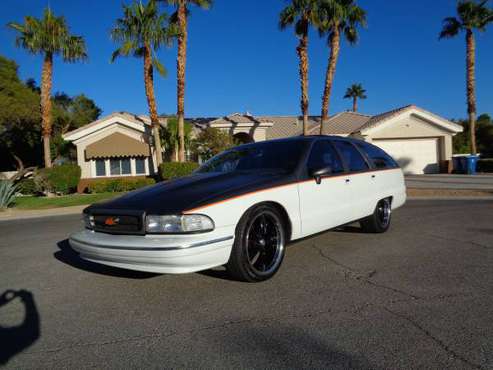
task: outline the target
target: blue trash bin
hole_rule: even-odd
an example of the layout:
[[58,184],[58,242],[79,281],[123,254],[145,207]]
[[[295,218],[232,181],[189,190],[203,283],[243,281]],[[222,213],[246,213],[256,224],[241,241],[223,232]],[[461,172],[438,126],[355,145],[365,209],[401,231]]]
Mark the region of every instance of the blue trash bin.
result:
[[477,155],[470,155],[466,157],[466,173],[470,175],[475,175],[476,173],[476,169],[477,165],[478,157]]

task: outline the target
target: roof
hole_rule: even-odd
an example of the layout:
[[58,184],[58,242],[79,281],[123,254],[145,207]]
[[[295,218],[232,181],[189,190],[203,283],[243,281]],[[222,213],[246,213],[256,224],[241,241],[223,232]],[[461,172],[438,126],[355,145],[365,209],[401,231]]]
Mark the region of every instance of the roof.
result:
[[[354,132],[359,130],[363,125],[371,119],[371,116],[349,111],[345,111],[337,114],[329,118],[325,123],[323,129],[323,135],[348,135]],[[318,134],[320,129],[320,124],[310,129],[310,134]]]
[[271,123],[271,121],[266,120],[261,117],[256,117],[247,113],[243,114],[238,113],[234,113],[227,116],[221,117],[208,122],[208,125],[228,125],[232,124],[235,125],[242,124],[246,124],[257,125],[263,123]]
[[94,143],[87,146],[85,151],[86,159],[97,158],[120,157],[129,157],[150,156],[150,150],[149,145],[145,143],[118,132],[115,132]]
[[[272,139],[283,138],[293,136],[300,136],[303,132],[303,121],[302,117],[296,116],[259,116],[258,119],[272,122],[274,125],[267,130],[267,139]],[[316,116],[310,116],[308,120],[309,130],[314,127],[318,126],[320,118]]]
[[[115,117],[121,118],[136,124],[141,124],[149,126],[151,125],[151,121],[148,115],[137,115],[123,111],[115,112],[101,118],[97,120],[80,127],[76,129],[65,133],[64,136],[69,136],[78,133],[87,129],[98,125],[106,121]],[[162,126],[166,121],[166,117],[159,117],[159,120]]]
[[357,131],[361,131],[375,126],[380,123],[398,115],[405,111],[410,109],[413,108],[418,108],[414,105],[409,105],[402,107],[385,112],[371,117],[365,124],[360,127]]

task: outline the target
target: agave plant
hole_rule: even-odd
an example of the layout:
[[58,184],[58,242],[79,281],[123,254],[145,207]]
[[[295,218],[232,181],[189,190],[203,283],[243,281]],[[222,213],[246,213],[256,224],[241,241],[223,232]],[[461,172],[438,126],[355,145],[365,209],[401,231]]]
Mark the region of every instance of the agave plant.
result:
[[12,205],[15,200],[15,195],[17,188],[17,187],[13,182],[6,180],[0,180],[0,209],[4,209],[10,207],[8,206]]

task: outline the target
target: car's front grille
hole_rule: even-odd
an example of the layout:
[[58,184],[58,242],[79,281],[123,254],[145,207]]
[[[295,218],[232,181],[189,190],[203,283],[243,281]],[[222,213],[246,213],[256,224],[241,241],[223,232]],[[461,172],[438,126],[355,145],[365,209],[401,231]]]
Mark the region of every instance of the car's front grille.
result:
[[129,212],[113,212],[104,210],[106,211],[96,211],[92,214],[94,218],[94,230],[102,232],[118,234],[144,234],[144,229],[143,224],[144,216],[143,212],[137,212],[133,211]]

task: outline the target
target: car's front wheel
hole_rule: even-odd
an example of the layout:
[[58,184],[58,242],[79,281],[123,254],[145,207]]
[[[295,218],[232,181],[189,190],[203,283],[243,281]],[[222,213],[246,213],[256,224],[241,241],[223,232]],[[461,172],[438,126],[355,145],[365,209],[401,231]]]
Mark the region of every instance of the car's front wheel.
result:
[[257,282],[269,279],[277,272],[282,262],[285,252],[285,229],[282,216],[276,208],[267,204],[255,207],[248,211],[241,219],[237,226],[236,231],[235,239],[230,258],[226,266],[229,273],[235,278],[244,281],[253,282]]
[[390,226],[391,216],[391,202],[389,198],[381,199],[377,204],[373,214],[360,221],[360,225],[365,232],[376,233],[382,233],[388,230]]

